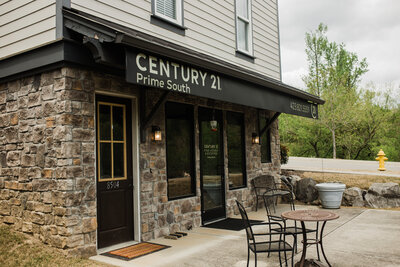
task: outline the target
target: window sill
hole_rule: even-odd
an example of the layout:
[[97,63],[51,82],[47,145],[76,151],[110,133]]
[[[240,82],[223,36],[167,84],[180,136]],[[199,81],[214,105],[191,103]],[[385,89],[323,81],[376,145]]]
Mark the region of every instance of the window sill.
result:
[[196,197],[196,195],[194,194],[190,195],[188,195],[177,197],[172,198],[168,198],[168,201],[174,201],[187,198]]
[[245,186],[235,187],[230,187],[229,189],[230,191],[242,189],[246,189],[248,187],[244,185]]
[[165,19],[156,15],[152,14],[150,19],[150,23],[154,25],[158,26],[171,31],[180,35],[185,36],[185,30],[188,28],[183,26]]
[[242,51],[238,50],[236,50],[235,56],[239,58],[243,59],[252,63],[254,63],[254,62],[256,58],[254,56]]

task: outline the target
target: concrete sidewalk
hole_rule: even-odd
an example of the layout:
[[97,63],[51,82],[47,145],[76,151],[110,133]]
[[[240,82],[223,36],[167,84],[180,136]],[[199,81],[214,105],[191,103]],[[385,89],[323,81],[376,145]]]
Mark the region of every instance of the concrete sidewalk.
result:
[[379,165],[378,161],[353,160],[335,159],[314,158],[298,157],[289,157],[289,160],[287,164],[280,166],[284,170],[298,170],[303,171],[326,172],[360,174],[374,175],[381,176],[400,177],[400,162],[385,162],[386,171],[377,171]]
[[[328,259],[333,266],[400,266],[400,211],[366,209],[358,208],[343,208],[333,211],[340,215],[339,219],[327,223],[324,232],[324,247]],[[120,260],[100,255],[90,258],[94,260],[119,266],[169,266],[173,267],[184,266],[203,267],[210,266],[222,266],[237,267],[246,266],[247,258],[247,250],[246,235],[244,231],[230,231],[200,227],[189,231],[187,236],[174,241],[162,238],[150,241],[171,246],[170,248],[129,261]],[[259,254],[258,261],[258,266],[279,266],[279,261],[276,252],[268,258],[266,254]],[[250,219],[265,220],[266,211],[260,208],[258,212],[249,212]],[[316,258],[315,246],[311,246],[307,251],[307,258]],[[295,256],[295,262],[301,258],[301,239],[299,235],[298,252]],[[317,206],[295,206],[299,209],[317,209]],[[254,266],[254,257],[252,253],[250,266]],[[280,203],[280,209],[286,210],[286,205]]]

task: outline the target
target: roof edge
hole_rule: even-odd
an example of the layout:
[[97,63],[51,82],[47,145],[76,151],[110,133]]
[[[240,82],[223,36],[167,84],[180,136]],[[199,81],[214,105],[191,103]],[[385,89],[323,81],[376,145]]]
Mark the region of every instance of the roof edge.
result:
[[114,42],[133,47],[175,58],[179,60],[224,74],[238,78],[271,89],[287,94],[292,95],[316,104],[323,104],[326,102],[319,97],[289,85],[285,84],[278,80],[273,79],[267,76],[220,59],[176,44],[171,42],[115,23],[84,12],[75,9],[63,7],[63,13],[66,18],[74,19],[74,21],[80,20],[86,27],[91,26],[95,31],[99,31],[104,34],[118,36],[118,38],[114,38]]

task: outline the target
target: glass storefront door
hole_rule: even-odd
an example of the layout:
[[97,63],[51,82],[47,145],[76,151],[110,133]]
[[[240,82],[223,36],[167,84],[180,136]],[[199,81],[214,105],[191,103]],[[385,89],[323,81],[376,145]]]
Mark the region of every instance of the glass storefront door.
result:
[[222,112],[218,110],[199,108],[200,143],[201,164],[200,168],[201,178],[201,189],[202,211],[202,220],[203,224],[209,222],[224,218],[226,217],[225,204],[225,191],[224,172],[223,147]]

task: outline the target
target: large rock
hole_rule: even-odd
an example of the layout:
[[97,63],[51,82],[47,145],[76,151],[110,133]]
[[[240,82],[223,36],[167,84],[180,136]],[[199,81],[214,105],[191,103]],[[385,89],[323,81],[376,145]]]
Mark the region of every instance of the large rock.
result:
[[303,202],[308,203],[310,203],[318,199],[319,193],[318,195],[318,191],[316,187],[316,182],[311,178],[304,178],[297,182],[296,191],[295,190],[296,199]]
[[[296,190],[297,182],[302,179],[300,177],[295,175],[287,176],[282,175],[280,178],[281,180],[281,184],[283,184],[283,188],[292,190],[292,192],[296,192]],[[289,196],[283,196],[282,199],[284,202],[288,202],[290,198]],[[296,200],[296,196],[292,196],[295,198]]]
[[388,182],[390,183],[373,183],[370,187],[368,191],[368,193],[371,193],[375,195],[379,195],[387,197],[391,197],[400,198],[400,187],[398,183]]
[[391,208],[400,207],[400,198],[387,198],[382,196],[370,194],[371,193],[367,193],[365,197],[365,198],[367,205],[367,206],[375,208]]
[[301,180],[303,179],[299,176],[295,175],[289,175],[291,176],[287,176],[286,179],[289,181],[293,188],[293,191],[296,192],[297,184],[300,180]]
[[400,191],[399,184],[395,183],[373,183],[369,189],[367,194],[365,195],[365,199],[368,206],[375,208],[389,208],[400,207]]
[[346,206],[354,206],[361,207],[365,206],[365,202],[362,195],[366,193],[365,190],[361,190],[361,189],[357,187],[353,187],[351,188],[345,189],[344,193],[343,194],[343,200],[342,204]]

